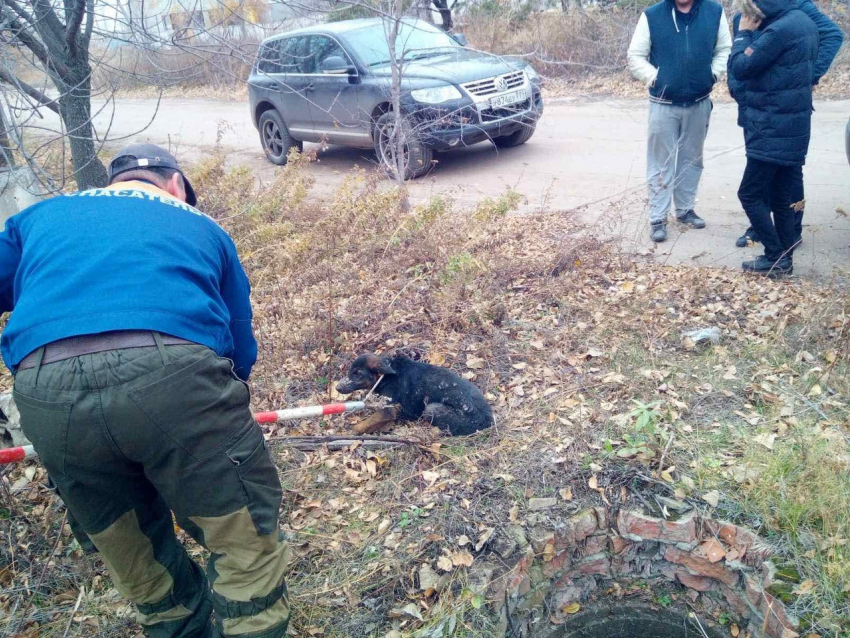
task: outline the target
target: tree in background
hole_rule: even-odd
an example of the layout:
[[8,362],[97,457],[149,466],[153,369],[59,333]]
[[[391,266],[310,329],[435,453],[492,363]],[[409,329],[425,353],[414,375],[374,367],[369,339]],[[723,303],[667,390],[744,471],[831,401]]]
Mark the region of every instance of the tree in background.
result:
[[25,48],[38,62],[58,92],[58,97],[55,101],[43,91],[24,82],[7,68],[0,67],[0,81],[42,106],[57,112],[61,117],[69,143],[75,179],[80,189],[106,185],[107,173],[97,155],[91,118],[91,84],[92,70],[89,58],[89,50],[95,18],[95,0],[63,0],[62,6],[49,0],[0,0],[0,34],[7,45]]

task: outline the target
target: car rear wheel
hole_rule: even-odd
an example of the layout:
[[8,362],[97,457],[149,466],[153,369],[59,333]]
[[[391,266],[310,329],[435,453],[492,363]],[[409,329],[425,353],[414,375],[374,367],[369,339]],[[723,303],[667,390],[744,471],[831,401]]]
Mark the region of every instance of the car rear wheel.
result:
[[272,163],[285,166],[290,149],[297,148],[300,152],[303,148],[303,143],[292,138],[279,112],[273,109],[264,112],[259,119],[259,129],[262,146],[266,156]]
[[426,148],[406,117],[401,116],[398,132],[402,137],[403,147],[401,162],[398,161],[398,138],[394,135],[397,119],[394,112],[389,112],[382,115],[375,123],[373,138],[375,149],[381,164],[390,177],[396,178],[400,163],[404,174],[404,180],[414,179],[425,175],[431,168],[433,156],[432,150]]
[[504,136],[494,138],[493,141],[498,148],[508,148],[518,146],[527,142],[533,135],[536,129],[536,123],[534,124],[523,124],[518,130],[511,134]]

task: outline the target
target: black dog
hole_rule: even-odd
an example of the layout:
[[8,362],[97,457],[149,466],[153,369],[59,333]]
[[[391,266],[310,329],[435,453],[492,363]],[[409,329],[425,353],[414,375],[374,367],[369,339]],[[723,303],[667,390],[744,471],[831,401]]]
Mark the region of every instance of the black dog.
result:
[[484,396],[476,386],[444,368],[411,360],[405,356],[395,356],[388,359],[372,354],[365,354],[356,358],[350,367],[347,378],[337,384],[337,391],[345,395],[359,389],[371,390],[381,375],[385,375],[375,389],[376,393],[389,398],[401,408],[398,417],[404,420],[416,420],[423,417],[437,427],[454,435],[466,435],[491,426],[494,422],[492,411]]

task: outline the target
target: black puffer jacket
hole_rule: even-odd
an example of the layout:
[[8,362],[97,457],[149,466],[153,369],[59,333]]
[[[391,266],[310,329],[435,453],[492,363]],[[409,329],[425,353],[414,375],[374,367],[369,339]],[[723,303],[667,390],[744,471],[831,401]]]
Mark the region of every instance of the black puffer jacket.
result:
[[807,15],[797,8],[794,0],[754,0],[766,16],[758,32],[739,31],[734,39],[729,66],[733,78],[730,82],[734,98],[736,91],[732,86],[734,81],[740,82],[746,97],[746,108],[742,110],[747,156],[752,158],[783,165],[804,165],[809,144],[812,107],[812,84],[818,48],[818,37],[815,25]]

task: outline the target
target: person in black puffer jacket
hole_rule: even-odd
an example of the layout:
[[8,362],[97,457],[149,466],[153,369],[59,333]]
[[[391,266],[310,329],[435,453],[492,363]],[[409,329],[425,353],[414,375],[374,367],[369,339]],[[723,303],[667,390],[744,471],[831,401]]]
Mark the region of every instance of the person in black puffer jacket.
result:
[[[810,0],[797,0],[797,7],[812,19],[817,29],[819,39],[818,54],[814,69],[813,86],[818,84],[829,69],[841,47],[844,38],[842,30]],[[792,200],[795,204],[795,231],[798,245],[802,240],[802,226],[805,198],[802,165],[795,175],[791,186]],[[729,68],[728,73],[728,85],[730,93],[738,103],[738,124],[743,127],[743,111],[746,105],[745,83],[737,79]],[[736,246],[743,248],[751,242],[756,243],[759,239],[751,226],[736,241]],[[733,35],[737,37],[741,13],[737,13],[732,19]],[[740,11],[752,7],[751,0],[738,0],[736,10]]]
[[[792,255],[796,240],[792,194],[789,185],[805,161],[809,143],[812,108],[812,85],[818,48],[817,30],[811,19],[797,7],[795,0],[751,0],[741,19],[739,31],[734,40],[729,67],[736,80],[742,81],[747,103],[742,110],[746,146],[747,164],[738,195],[751,224],[763,243],[766,254],[743,264],[743,270],[773,274],[792,272]],[[775,204],[773,221],[771,217],[771,202]]]

